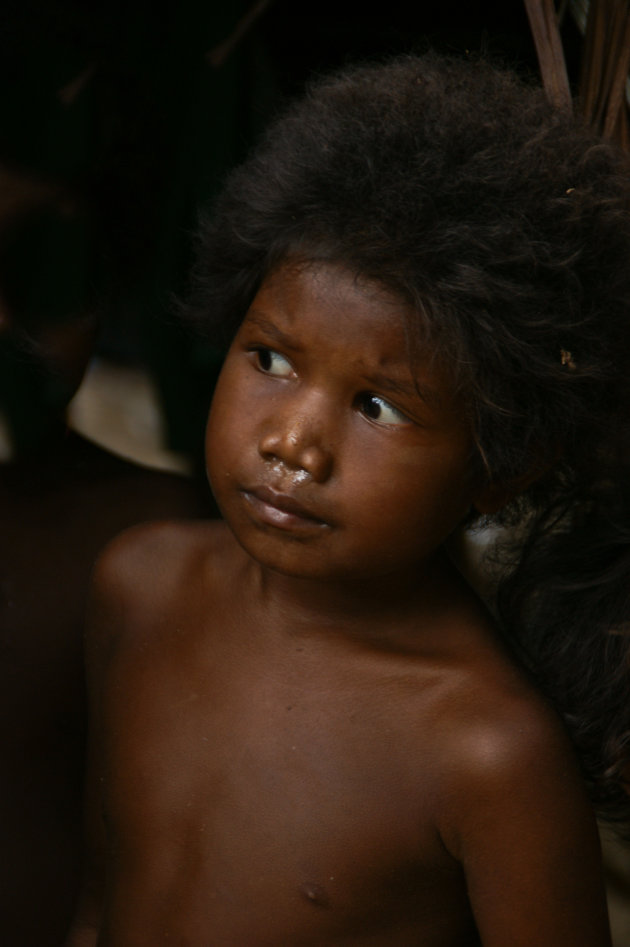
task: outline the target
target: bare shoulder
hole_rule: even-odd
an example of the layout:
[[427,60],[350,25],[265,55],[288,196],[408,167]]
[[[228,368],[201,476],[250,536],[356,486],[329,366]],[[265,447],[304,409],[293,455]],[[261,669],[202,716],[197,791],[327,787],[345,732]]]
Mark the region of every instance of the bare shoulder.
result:
[[435,824],[442,847],[463,867],[470,901],[482,942],[489,945],[546,945],[569,944],[587,947],[609,944],[599,842],[595,818],[575,753],[559,717],[530,681],[505,655],[473,632],[474,646],[466,661],[456,667],[434,708],[435,727],[439,729],[434,771]]
[[474,669],[462,677],[458,696],[457,727],[450,736],[462,765],[487,774],[495,771],[498,775],[524,764],[530,766],[535,759],[556,758],[557,754],[568,750],[569,744],[562,724],[556,712],[527,676],[515,666],[502,667],[502,662],[497,662],[497,667]]
[[168,520],[137,525],[124,530],[108,543],[98,558],[94,571],[93,583],[97,590],[131,596],[142,594],[146,583],[157,589],[169,586],[188,570],[195,561],[212,555],[220,546],[224,530],[223,523],[211,521]]
[[143,524],[126,529],[109,542],[97,560],[92,577],[88,609],[88,651],[130,636],[140,637],[155,626],[158,616],[165,616],[177,608],[177,603],[184,600],[194,586],[203,583],[208,587],[219,580],[226,567],[224,551],[231,541],[226,527],[221,521],[189,521],[183,520]]
[[462,672],[449,694],[448,706],[444,706],[443,727],[439,765],[442,799],[448,800],[439,813],[444,835],[452,852],[460,857],[467,840],[476,835],[484,820],[498,827],[503,820],[517,824],[524,830],[529,826],[545,826],[550,830],[562,824],[584,824],[590,833],[593,817],[575,753],[558,713],[537,690],[535,684],[515,666],[501,658],[480,663]]

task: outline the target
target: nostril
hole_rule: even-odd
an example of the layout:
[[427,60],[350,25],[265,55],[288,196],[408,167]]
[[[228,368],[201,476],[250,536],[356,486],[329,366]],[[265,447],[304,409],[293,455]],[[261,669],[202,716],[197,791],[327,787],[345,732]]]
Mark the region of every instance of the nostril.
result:
[[260,456],[273,468],[277,468],[277,472],[284,476],[288,473],[296,483],[300,479],[308,478],[321,482],[329,477],[332,467],[332,455],[317,444],[304,444],[302,440],[294,434],[283,439],[261,441],[259,448]]
[[323,426],[319,415],[315,418],[312,413],[306,414],[303,410],[286,416],[280,413],[269,419],[268,426],[259,439],[259,453],[268,462],[281,464],[285,472],[303,471],[310,477],[317,481],[325,480],[329,475],[332,464],[332,455],[324,445]]
[[322,482],[329,478],[332,468],[332,455],[320,446],[312,446],[302,451],[302,460],[301,465],[315,481]]

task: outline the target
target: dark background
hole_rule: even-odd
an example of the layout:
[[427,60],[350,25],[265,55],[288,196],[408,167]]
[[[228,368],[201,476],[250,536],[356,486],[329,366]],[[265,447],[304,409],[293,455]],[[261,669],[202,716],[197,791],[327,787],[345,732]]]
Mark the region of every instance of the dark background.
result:
[[[0,198],[0,289],[10,310],[28,325],[76,317],[83,312],[97,312],[100,328],[96,352],[116,361],[145,364],[156,382],[167,424],[169,447],[199,457],[206,411],[221,356],[211,342],[192,339],[177,322],[172,299],[184,293],[198,208],[212,199],[228,170],[245,155],[260,130],[286,97],[299,91],[308,76],[352,60],[432,47],[462,54],[484,52],[525,73],[537,73],[536,55],[523,3],[438,0],[414,3],[393,0],[370,7],[347,0],[308,2],[270,0],[246,32],[235,38],[236,27],[257,4],[252,0],[185,2],[169,5],[139,2],[4,0],[0,13],[0,167],[9,173],[0,182],[0,197],[7,203],[26,175],[26,194],[34,179],[57,194],[44,214],[15,216],[3,227]],[[18,398],[5,398],[17,436],[28,441],[38,395],[31,381]],[[569,15],[562,30],[570,71],[582,41]],[[13,385],[9,363],[15,353],[0,348],[0,396]]]

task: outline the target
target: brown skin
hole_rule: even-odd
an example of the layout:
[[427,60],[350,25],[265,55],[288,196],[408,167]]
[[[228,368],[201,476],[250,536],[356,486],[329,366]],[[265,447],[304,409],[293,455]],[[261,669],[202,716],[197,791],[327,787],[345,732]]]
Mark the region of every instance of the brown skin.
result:
[[88,667],[93,719],[88,819],[93,865],[70,946],[136,947],[172,942],[197,947],[332,945],[484,947],[603,947],[610,944],[595,824],[570,746],[556,717],[512,663],[483,608],[441,551],[442,543],[473,503],[483,510],[494,500],[472,477],[470,437],[444,375],[427,360],[415,365],[416,389],[406,353],[400,303],[335,267],[284,267],[265,281],[236,338],[217,389],[208,429],[208,471],[226,523],[156,525],[133,530],[114,542],[101,559],[94,585]]
[[75,434],[67,433],[62,440],[31,457],[0,466],[0,509],[2,513],[2,543],[0,547],[0,708],[0,769],[5,775],[0,784],[0,850],[0,911],[3,941],[15,947],[54,947],[63,943],[74,909],[80,879],[82,779],[86,722],[83,661],[84,610],[91,567],[101,549],[117,532],[133,524],[159,517],[204,515],[208,508],[192,483],[175,476],[154,472],[120,459]]

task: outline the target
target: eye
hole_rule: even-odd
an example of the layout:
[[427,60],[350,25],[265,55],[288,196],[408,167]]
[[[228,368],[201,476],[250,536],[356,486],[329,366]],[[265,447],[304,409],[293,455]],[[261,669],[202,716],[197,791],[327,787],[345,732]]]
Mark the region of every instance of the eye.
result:
[[293,373],[293,369],[290,363],[285,357],[271,349],[264,347],[260,347],[255,350],[258,368],[266,374],[278,377],[288,377]]
[[359,396],[358,403],[359,409],[365,416],[371,420],[384,425],[403,425],[411,423],[410,419],[387,401],[383,398],[377,395],[369,393],[364,393]]

